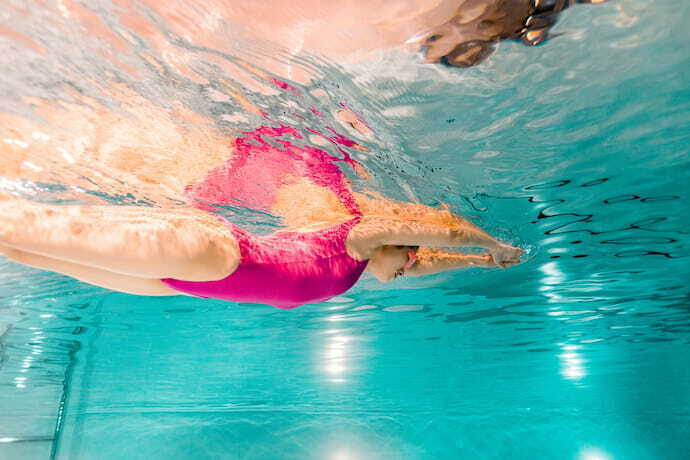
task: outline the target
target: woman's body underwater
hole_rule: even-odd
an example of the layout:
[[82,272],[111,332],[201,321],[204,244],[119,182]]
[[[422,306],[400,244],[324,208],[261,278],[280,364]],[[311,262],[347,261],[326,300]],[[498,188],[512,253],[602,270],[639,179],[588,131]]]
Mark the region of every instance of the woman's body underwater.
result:
[[[467,221],[454,217],[458,222],[447,226],[407,218],[403,212],[398,218],[370,215],[348,220],[325,230],[310,232],[282,232],[266,237],[237,236],[238,228],[222,223],[204,212],[191,209],[154,209],[118,206],[53,206],[10,200],[2,204],[2,232],[0,252],[15,262],[64,274],[95,285],[118,291],[143,295],[178,295],[185,292],[200,296],[267,303],[286,308],[335,296],[350,288],[365,268],[381,281],[389,281],[400,275],[418,276],[466,266],[505,267],[519,263],[520,250],[498,242]],[[226,293],[206,286],[220,280],[231,281],[247,268],[246,261],[253,266],[254,273],[244,274],[239,285],[258,290],[250,295]],[[422,248],[417,251],[410,247],[419,244],[445,246],[471,246],[488,248],[488,254],[467,254]],[[265,295],[260,290],[271,290],[282,277],[292,277],[295,286],[315,288],[316,293],[296,292],[283,290]],[[288,263],[266,249],[290,256]],[[324,291],[309,283],[322,283],[329,286]],[[247,253],[263,241],[259,253]],[[258,279],[260,273],[272,274],[274,278]],[[332,257],[340,257],[344,262],[333,264]],[[294,260],[294,253],[307,256],[300,260]],[[329,261],[326,265],[309,270],[325,260]],[[255,267],[263,262],[267,267],[263,271]],[[314,245],[329,240],[329,246]]]
[[[187,295],[263,303],[288,308],[329,298],[348,290],[366,270],[385,283],[401,275],[418,276],[466,266],[507,267],[518,263],[522,250],[501,243],[468,221],[444,209],[394,201],[372,193],[355,193],[335,162],[339,161],[323,150],[291,143],[299,134],[290,128],[264,127],[237,139],[222,141],[230,146],[227,160],[210,171],[200,180],[183,188],[189,207],[165,207],[70,205],[60,206],[36,203],[9,196],[0,199],[0,252],[15,262],[67,275],[92,284],[122,292],[144,295]],[[286,228],[269,236],[252,235],[209,211],[216,205],[241,205],[279,216]],[[431,248],[474,246],[488,250],[485,254],[467,254]],[[146,183],[164,182],[172,171],[148,169]],[[122,131],[112,119],[92,117],[92,122],[109,121],[100,134]],[[23,152],[46,148],[45,142],[28,137]],[[82,150],[86,159],[105,154],[99,144]],[[127,156],[128,146],[115,147],[111,143],[107,155]],[[149,120],[150,125],[130,129],[156,130],[157,122]],[[187,155],[204,154],[188,150]]]
[[[176,117],[187,122],[184,132],[150,104],[137,102],[127,89],[110,84],[107,91],[120,91],[133,120],[106,109],[91,110],[99,105],[32,100],[31,105],[48,124],[37,125],[15,116],[0,113],[1,126],[10,134],[0,147],[3,159],[1,176],[29,179],[47,172],[25,167],[45,152],[60,152],[69,158],[59,177],[76,186],[98,166],[99,180],[124,178],[139,190],[162,190],[189,204],[185,207],[163,205],[159,207],[78,205],[58,206],[35,203],[9,196],[0,197],[0,252],[15,262],[65,274],[89,283],[122,292],[145,295],[189,295],[266,303],[285,308],[329,298],[350,288],[365,270],[385,283],[400,275],[419,276],[467,266],[506,268],[519,263],[522,250],[500,242],[464,218],[444,209],[394,201],[369,193],[355,193],[326,152],[310,147],[297,147],[289,142],[263,143],[261,138],[288,135],[279,128],[263,128],[232,141],[208,129],[194,128],[207,122],[177,106]],[[541,13],[542,3],[556,13],[574,1],[538,2],[523,11],[515,5],[530,3],[472,0],[445,12],[456,21],[440,34],[427,30],[427,58],[435,62],[445,55],[449,64],[472,65],[487,54],[465,46],[468,42],[481,48],[504,38],[515,38],[527,30],[521,26],[527,15]],[[270,236],[253,235],[209,212],[212,204],[234,204],[268,212],[281,218],[285,228]],[[481,37],[458,35],[457,27],[482,22],[492,9],[483,8],[486,3],[499,12],[501,29]],[[466,254],[443,249],[451,247],[475,247],[487,250],[482,254]],[[470,11],[477,13],[471,20],[462,15]],[[265,145],[260,152],[251,150],[257,145]]]
[[[254,236],[201,210],[191,209],[167,209],[120,206],[54,206],[11,199],[1,202],[0,252],[15,262],[64,274],[95,285],[118,291],[143,295],[178,295],[183,293],[232,300],[262,302],[285,308],[329,298],[349,289],[365,269],[382,281],[389,281],[400,275],[418,276],[466,266],[506,267],[519,263],[520,249],[500,243],[468,221],[447,212],[412,204],[390,203],[391,214],[364,214],[360,217],[342,216],[343,222],[333,222],[323,230],[278,232],[269,236]],[[472,254],[413,247],[422,246],[469,246],[487,248],[487,254]],[[234,295],[223,290],[224,284],[234,280]],[[275,293],[275,282],[283,283]],[[318,283],[327,286],[325,290],[318,289]],[[363,203],[365,208],[375,203]],[[289,286],[299,286],[297,292]],[[246,288],[238,293],[238,286]]]
[[[118,291],[143,295],[174,295],[185,294],[231,300],[265,303],[284,308],[327,299],[348,290],[365,270],[385,283],[401,275],[418,276],[466,266],[506,267],[519,263],[521,250],[501,243],[468,221],[443,209],[389,200],[380,196],[352,192],[344,177],[323,150],[298,148],[290,143],[285,150],[264,144],[260,156],[256,145],[259,134],[254,132],[250,137],[236,140],[234,154],[227,164],[209,173],[204,181],[186,188],[191,207],[162,208],[131,206],[47,205],[9,197],[0,201],[0,252],[15,262],[64,274],[95,285]],[[255,209],[266,210],[281,216],[286,229],[267,236],[253,235],[209,212],[209,198],[217,204],[242,202]],[[472,246],[487,249],[486,254],[464,254],[430,247]],[[285,174],[281,158],[302,167],[302,177]],[[307,159],[314,171],[304,173],[304,164]],[[301,159],[291,155],[296,152],[309,152]]]

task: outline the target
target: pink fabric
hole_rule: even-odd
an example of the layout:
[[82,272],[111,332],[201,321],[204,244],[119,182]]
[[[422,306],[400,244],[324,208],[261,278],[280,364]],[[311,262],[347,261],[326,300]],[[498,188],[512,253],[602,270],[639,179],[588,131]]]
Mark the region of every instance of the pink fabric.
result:
[[265,236],[254,235],[228,223],[239,243],[241,254],[241,263],[235,272],[222,280],[206,282],[193,282],[170,279],[161,280],[174,289],[201,297],[241,302],[262,303],[285,309],[293,308],[303,304],[327,300],[350,289],[357,282],[369,261],[357,261],[347,254],[345,244],[348,232],[360,218],[355,218],[342,224],[322,231],[305,233],[280,232]]
[[347,156],[342,159],[335,157],[323,150],[309,146],[296,146],[285,137],[301,139],[301,135],[293,128],[282,126],[278,128],[262,127],[237,139],[233,156],[226,164],[215,169],[208,174],[204,181],[186,188],[186,192],[199,208],[209,209],[209,205],[223,205],[240,206],[268,212],[272,206],[277,188],[305,177],[318,185],[331,189],[354,216],[360,213],[345,176],[335,163],[339,161],[354,162]]
[[354,217],[348,221],[322,231],[304,233],[280,232],[264,236],[254,235],[226,221],[239,244],[242,260],[234,273],[219,281],[197,282],[168,279],[161,280],[175,290],[201,297],[243,302],[263,303],[286,309],[293,308],[303,304],[326,300],[350,289],[360,277],[368,262],[355,260],[346,253],[346,242],[349,231],[359,220],[360,213],[346,178],[334,162],[343,161],[322,150],[310,146],[299,147],[286,140],[286,136],[301,138],[297,131],[288,127],[263,127],[236,140],[236,148],[232,159],[225,165],[210,172],[203,182],[186,188],[188,194],[198,208],[209,210],[215,205],[237,205],[264,211],[271,210],[277,188],[301,177],[334,191]]

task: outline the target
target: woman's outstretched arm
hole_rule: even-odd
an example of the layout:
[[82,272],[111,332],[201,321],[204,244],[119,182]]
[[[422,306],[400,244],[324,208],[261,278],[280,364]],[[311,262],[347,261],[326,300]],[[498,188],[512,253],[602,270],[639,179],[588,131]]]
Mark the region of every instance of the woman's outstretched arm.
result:
[[[446,246],[472,246],[490,249],[500,243],[473,223],[463,217],[451,212],[449,206],[434,207],[421,204],[397,201],[385,197],[377,192],[368,191],[364,194],[355,192],[355,196],[364,216],[383,221],[388,221],[396,227],[395,221],[424,224],[426,230],[420,230],[427,235],[434,233],[443,233],[443,229],[464,234],[459,236],[459,243],[442,244]],[[395,231],[400,235],[411,232]],[[412,233],[416,235],[420,232],[412,229]]]
[[[423,276],[460,268],[473,267],[493,268],[498,267],[490,254],[486,253],[482,254],[469,254],[432,248],[421,248],[417,251],[415,263],[409,268],[404,270],[404,275],[409,276]],[[508,262],[501,268],[505,268],[519,263],[519,256],[512,261]]]
[[369,258],[377,248],[386,245],[424,246],[441,247],[475,247],[487,249],[497,265],[503,267],[505,263],[516,258],[521,254],[522,250],[500,242],[471,222],[458,216],[453,216],[453,221],[446,223],[429,222],[397,218],[366,216],[351,230],[348,240],[348,246],[355,257],[363,259]]
[[26,252],[124,275],[145,278],[173,278],[190,281],[205,281],[221,279],[233,272],[239,264],[240,255],[237,243],[228,229],[211,215],[198,210],[183,208],[168,209],[126,206],[55,206],[14,199],[0,201],[0,245]]
[[371,216],[366,216],[350,231],[350,239],[353,245],[364,251],[374,249],[384,245],[432,246],[437,247],[477,247],[491,250],[497,248],[501,243],[478,227],[470,222],[464,219],[448,224],[444,224],[398,218]]

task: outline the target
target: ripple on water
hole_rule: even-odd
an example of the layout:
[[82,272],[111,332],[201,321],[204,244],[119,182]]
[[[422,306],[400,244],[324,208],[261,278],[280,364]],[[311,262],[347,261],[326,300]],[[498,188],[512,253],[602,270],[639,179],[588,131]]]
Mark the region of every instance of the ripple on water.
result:
[[383,311],[392,312],[403,312],[422,311],[425,309],[425,305],[396,305],[383,308]]

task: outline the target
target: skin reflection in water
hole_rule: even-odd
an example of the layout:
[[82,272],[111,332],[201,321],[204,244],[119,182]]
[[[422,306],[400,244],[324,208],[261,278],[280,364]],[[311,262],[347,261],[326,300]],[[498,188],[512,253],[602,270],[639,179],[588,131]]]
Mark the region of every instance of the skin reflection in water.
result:
[[209,170],[225,162],[232,154],[230,142],[205,119],[180,105],[167,112],[143,99],[131,90],[117,85],[102,88],[115,100],[121,101],[127,109],[125,113],[106,108],[89,98],[79,97],[79,104],[28,98],[38,117],[50,123],[38,123],[15,115],[0,113],[0,122],[3,127],[0,176],[37,182],[69,184],[75,191],[71,198],[85,198],[78,189],[92,189],[95,182],[101,192],[114,196],[135,192],[138,196],[160,206],[185,200],[184,190],[187,185],[202,180]]
[[[332,62],[350,62],[366,60],[376,53],[393,49],[405,49],[411,53],[423,52],[425,62],[439,62],[456,66],[477,65],[492,53],[496,42],[508,39],[519,39],[528,44],[538,44],[547,39],[549,30],[563,10],[576,3],[601,3],[597,0],[422,0],[325,2],[317,0],[279,0],[270,2],[210,0],[201,4],[182,0],[133,2],[129,0],[112,0],[96,6],[71,0],[65,0],[54,4],[42,4],[23,9],[18,21],[0,29],[0,33],[34,53],[46,55],[66,52],[60,38],[66,38],[73,48],[95,45],[89,52],[136,82],[146,77],[143,67],[154,69],[160,74],[172,72],[196,83],[206,85],[212,82],[200,68],[217,67],[246,89],[268,91],[257,79],[267,81],[265,71],[302,83],[308,81],[313,74],[309,69],[292,63],[290,58],[310,54],[323,57]],[[48,20],[56,25],[59,34],[36,37],[34,25]],[[68,78],[78,80],[83,76],[68,66],[62,69]],[[266,50],[266,44],[283,51],[281,56]],[[242,59],[227,59],[228,55]]]

